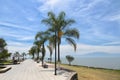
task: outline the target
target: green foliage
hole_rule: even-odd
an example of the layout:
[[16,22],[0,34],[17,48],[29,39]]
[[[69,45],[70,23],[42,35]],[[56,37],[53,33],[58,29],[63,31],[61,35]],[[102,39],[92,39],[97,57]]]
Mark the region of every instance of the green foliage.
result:
[[[45,48],[45,43],[49,38],[49,34],[46,30],[45,32],[40,31],[42,32],[38,32],[35,37],[35,41],[36,40],[38,44],[35,45],[39,48],[39,49],[42,54],[41,58],[42,56],[42,66],[43,64],[43,63],[46,51]],[[39,53],[38,52],[38,54],[39,54]],[[39,55],[38,56],[39,58]]]
[[36,52],[36,46],[32,46],[29,51],[29,55],[32,55],[32,59],[36,58],[34,57]]
[[5,48],[7,45],[7,44],[4,39],[0,38],[0,61],[5,61],[10,55],[11,57],[11,54],[7,52],[9,51]]
[[79,39],[79,31],[77,29],[73,28],[70,28],[68,27],[74,23],[76,22],[72,19],[66,19],[66,17],[64,16],[66,16],[65,12],[60,12],[58,16],[57,16],[52,12],[48,12],[48,18],[47,18],[41,21],[44,23],[48,25],[49,26],[51,27],[48,29],[49,31],[52,35],[56,32],[57,34],[56,39],[57,37],[57,42],[58,46],[57,44],[58,48],[58,61],[60,61],[60,49],[61,39],[63,38],[67,39],[65,40],[72,45],[73,45],[75,52],[76,50],[76,46],[77,48],[74,38],[77,39]]
[[67,55],[66,58],[69,63],[70,66],[71,64],[71,63],[74,59],[74,57],[69,55]]
[[7,44],[4,39],[0,38],[0,50],[5,48],[5,47]]
[[26,53],[24,52],[22,53],[23,61],[25,59]]

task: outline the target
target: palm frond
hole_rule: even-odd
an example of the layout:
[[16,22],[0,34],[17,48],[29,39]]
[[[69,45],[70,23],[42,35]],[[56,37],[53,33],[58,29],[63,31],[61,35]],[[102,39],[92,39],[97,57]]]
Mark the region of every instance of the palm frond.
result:
[[62,11],[62,13],[61,11],[58,17],[58,20],[64,20],[65,18],[65,12]]
[[48,15],[51,22],[53,22],[54,26],[55,24],[57,21],[56,22],[56,17],[54,13],[52,12],[48,12]]
[[50,53],[51,56],[53,51],[52,45],[48,45],[47,48],[49,49]]
[[73,45],[75,52],[77,47],[75,41],[71,38],[66,38],[66,40],[69,44]]
[[37,40],[37,39],[42,37],[43,32],[38,32],[35,37],[35,40]]
[[65,19],[62,29],[64,29],[69,26],[73,24],[74,22],[75,24],[75,20],[71,19],[67,19],[66,21]]
[[78,30],[74,28],[72,29],[68,29],[65,31],[64,36],[71,37],[75,37],[73,38],[79,39],[80,35]]
[[48,16],[51,17],[55,17],[55,14],[54,13],[50,11],[49,13],[48,11]]
[[50,19],[43,19],[41,22],[45,24],[50,26],[51,27],[53,25]]

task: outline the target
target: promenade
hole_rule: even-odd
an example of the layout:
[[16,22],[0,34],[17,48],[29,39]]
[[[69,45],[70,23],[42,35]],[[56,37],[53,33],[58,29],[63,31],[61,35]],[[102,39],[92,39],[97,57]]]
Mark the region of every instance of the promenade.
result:
[[59,73],[56,77],[54,74],[54,68],[43,68],[40,66],[41,64],[40,62],[39,64],[30,59],[26,60],[20,64],[16,65],[9,65],[12,66],[12,69],[4,73],[0,73],[0,80],[67,80],[68,76],[67,74],[69,74],[65,71],[59,71]]

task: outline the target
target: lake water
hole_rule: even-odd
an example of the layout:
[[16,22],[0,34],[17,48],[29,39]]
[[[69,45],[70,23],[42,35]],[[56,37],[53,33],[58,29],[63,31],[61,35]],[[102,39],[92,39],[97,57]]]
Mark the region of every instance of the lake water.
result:
[[[93,67],[105,68],[112,69],[120,69],[120,57],[96,57],[98,58],[94,57],[77,57],[77,59],[76,57],[72,63],[74,65],[79,65]],[[68,64],[68,60],[67,62],[66,58],[61,58],[62,63]]]

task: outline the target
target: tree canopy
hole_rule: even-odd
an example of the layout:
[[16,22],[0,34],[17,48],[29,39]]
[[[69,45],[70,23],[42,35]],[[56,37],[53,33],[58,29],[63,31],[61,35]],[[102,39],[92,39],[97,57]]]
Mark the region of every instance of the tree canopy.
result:
[[7,52],[9,51],[6,49],[7,44],[6,41],[2,38],[0,38],[0,61],[3,61],[7,59],[11,54]]

